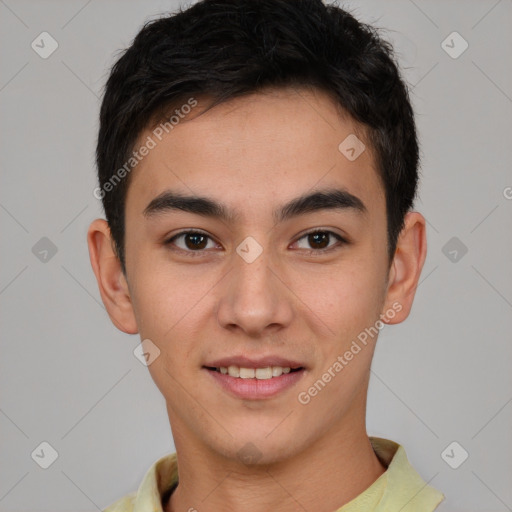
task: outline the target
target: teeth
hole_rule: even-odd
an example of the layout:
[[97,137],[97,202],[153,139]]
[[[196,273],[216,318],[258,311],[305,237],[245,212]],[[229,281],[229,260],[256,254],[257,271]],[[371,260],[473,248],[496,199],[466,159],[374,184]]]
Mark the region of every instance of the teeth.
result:
[[251,368],[240,368],[239,374],[240,378],[244,379],[248,379],[256,377],[255,376],[255,370]]
[[272,375],[273,377],[277,377],[281,375],[283,372],[283,368],[281,367],[272,367]]
[[232,377],[239,377],[240,375],[240,368],[236,366],[232,365],[227,368],[228,374]]
[[256,378],[262,380],[267,379],[271,379],[272,377],[272,369],[271,367],[267,367],[265,368],[260,368],[256,369],[255,374]]
[[283,367],[277,366],[258,368],[257,369],[240,367],[233,365],[230,366],[217,368],[220,373],[225,375],[227,374],[232,377],[246,379],[251,379],[266,380],[286,374],[290,373],[291,369],[290,367]]

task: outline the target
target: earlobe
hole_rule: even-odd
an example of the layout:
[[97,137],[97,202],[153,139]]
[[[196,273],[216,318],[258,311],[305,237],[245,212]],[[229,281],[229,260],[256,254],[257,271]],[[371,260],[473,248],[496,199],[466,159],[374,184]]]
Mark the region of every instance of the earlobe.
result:
[[394,258],[389,271],[389,279],[384,308],[382,312],[382,321],[389,324],[396,324],[405,320],[410,312],[426,256],[427,247],[426,236],[426,222],[423,216],[417,212],[407,212],[405,219],[405,224],[398,240]]
[[137,334],[138,330],[127,281],[122,271],[120,262],[114,250],[109,225],[104,219],[96,219],[90,225],[87,236],[88,245],[91,264],[97,281],[101,297],[111,320],[118,329],[129,334]]

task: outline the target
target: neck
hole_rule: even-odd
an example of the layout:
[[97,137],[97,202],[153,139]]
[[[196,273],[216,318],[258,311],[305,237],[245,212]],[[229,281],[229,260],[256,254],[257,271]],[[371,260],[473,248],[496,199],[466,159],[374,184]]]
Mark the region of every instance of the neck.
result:
[[179,484],[166,506],[166,512],[190,511],[227,512],[243,510],[247,512],[266,512],[271,509],[286,512],[294,512],[298,510],[314,510],[318,512],[333,512],[365,491],[386,469],[375,455],[363,423],[362,428],[340,429],[327,433],[305,450],[288,459],[264,466],[245,466],[237,462],[228,465],[225,460],[209,456],[204,450],[189,445],[179,435],[174,434],[179,460]]

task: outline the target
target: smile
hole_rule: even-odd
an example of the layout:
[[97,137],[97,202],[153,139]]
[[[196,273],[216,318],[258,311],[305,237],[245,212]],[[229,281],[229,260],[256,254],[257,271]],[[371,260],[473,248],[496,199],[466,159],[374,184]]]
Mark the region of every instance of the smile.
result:
[[284,374],[288,374],[300,370],[302,367],[291,369],[290,367],[274,366],[269,366],[258,368],[247,368],[234,365],[231,365],[227,367],[207,368],[216,371],[224,375],[228,375],[231,377],[245,379],[251,379],[266,380],[278,377]]
[[277,396],[294,386],[301,380],[306,371],[305,367],[291,361],[277,360],[273,358],[269,360],[256,362],[239,358],[236,365],[234,360],[213,362],[202,368],[212,379],[212,383],[221,390],[234,398],[246,400],[256,400],[269,399]]

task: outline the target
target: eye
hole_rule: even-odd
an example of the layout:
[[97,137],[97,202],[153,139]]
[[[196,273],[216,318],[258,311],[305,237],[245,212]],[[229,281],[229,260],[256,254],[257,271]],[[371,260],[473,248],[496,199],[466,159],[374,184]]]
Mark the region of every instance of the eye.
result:
[[[301,240],[305,240],[305,244],[309,244],[309,248],[304,246],[298,248],[305,249],[309,254],[317,253],[315,254],[328,252],[342,245],[348,244],[347,240],[338,234],[328,230],[317,229],[302,236],[296,243],[299,244]],[[338,243],[335,243],[337,239]]]
[[[191,256],[195,256],[197,255],[192,253],[201,253],[204,249],[213,248],[216,246],[210,236],[200,231],[192,230],[188,231],[184,231],[175,235],[163,243],[166,245],[174,245],[181,251]],[[208,241],[212,242],[213,246],[208,247]]]
[[[304,249],[309,254],[320,255],[334,250],[340,246],[345,245],[349,243],[346,239],[334,232],[327,230],[317,229],[305,234],[297,240],[296,244],[298,244],[300,249]],[[175,246],[178,251],[190,256],[200,256],[207,249],[215,248],[216,246],[211,237],[202,231],[190,230],[178,233],[163,243],[164,245]],[[302,239],[306,241],[302,243],[308,244],[310,247],[300,246]]]

